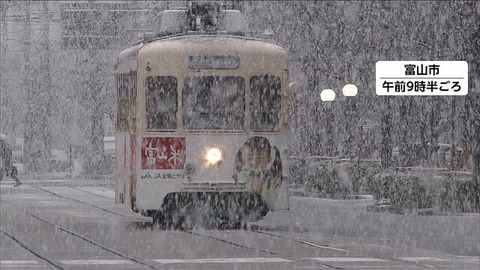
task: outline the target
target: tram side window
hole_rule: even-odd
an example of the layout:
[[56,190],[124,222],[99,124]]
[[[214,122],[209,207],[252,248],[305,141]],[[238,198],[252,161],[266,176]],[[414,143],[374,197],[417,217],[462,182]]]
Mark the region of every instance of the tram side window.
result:
[[117,89],[117,96],[118,100],[117,107],[117,130],[121,132],[126,132],[128,129],[128,113],[129,109],[128,88],[128,74],[119,74],[116,81]]
[[253,131],[279,131],[279,125],[281,102],[281,82],[279,76],[265,75],[260,76],[255,76],[251,77],[250,84],[251,91],[250,110],[252,117],[250,127]]
[[203,77],[186,77],[183,95],[183,104],[185,109],[184,118],[184,125],[186,129],[195,130],[244,130],[245,100],[245,85],[244,78],[240,77],[230,77],[207,76]]
[[136,130],[136,105],[137,99],[136,101],[137,93],[137,84],[136,86],[137,80],[137,73],[136,71],[132,71],[130,75],[130,88],[131,94],[130,92],[131,100],[131,104],[130,117],[132,120],[131,124],[131,128],[134,130]]
[[177,78],[170,76],[150,76],[146,78],[146,107],[147,129],[150,130],[169,130],[177,128],[176,117],[176,113],[178,108],[177,95]]

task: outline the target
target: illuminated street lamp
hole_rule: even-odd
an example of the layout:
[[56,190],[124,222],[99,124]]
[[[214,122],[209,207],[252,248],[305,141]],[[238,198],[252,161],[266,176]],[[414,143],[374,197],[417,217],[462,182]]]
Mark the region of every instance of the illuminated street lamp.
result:
[[321,100],[324,101],[332,101],[334,100],[336,96],[335,92],[331,89],[323,89],[320,95]]
[[[328,102],[323,106],[326,119],[325,125],[327,140],[327,146],[326,153],[331,156],[336,154],[336,149],[334,145],[335,141],[332,135],[335,129],[334,125],[335,119],[334,121],[335,116],[332,109],[333,109],[329,103],[330,101],[334,101],[336,97],[335,91],[331,89],[325,89],[321,91],[320,96],[322,102]],[[355,104],[354,100],[348,98],[356,96],[358,92],[358,88],[353,84],[347,84],[343,86],[342,91],[343,96],[347,97],[346,104],[342,105],[345,109],[345,113],[344,120],[346,121],[346,125],[345,129],[348,134],[355,132],[351,130],[351,126],[355,121]],[[348,136],[346,140],[348,146],[346,155],[351,156],[352,149],[354,149],[352,139],[357,136]],[[358,156],[358,153],[355,153],[355,156]]]
[[352,97],[357,95],[358,91],[357,87],[353,84],[347,84],[343,87],[342,91],[343,95],[348,97]]
[[[350,97],[356,96],[358,92],[358,88],[353,84],[346,84],[342,89],[343,96]],[[335,100],[336,96],[335,92],[331,89],[323,89],[320,95],[321,100],[324,101],[331,101]]]

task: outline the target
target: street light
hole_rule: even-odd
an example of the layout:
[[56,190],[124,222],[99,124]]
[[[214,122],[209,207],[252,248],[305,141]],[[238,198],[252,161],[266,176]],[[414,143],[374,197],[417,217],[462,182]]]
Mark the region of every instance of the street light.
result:
[[335,100],[336,95],[334,91],[331,89],[325,89],[320,93],[320,97],[322,101],[331,101]]
[[[358,92],[358,88],[353,84],[346,84],[342,89],[343,96],[350,97],[356,96]],[[321,100],[324,101],[331,101],[335,100],[336,96],[335,92],[331,89],[323,89],[320,95]]]
[[325,89],[321,91],[320,96],[321,101],[325,103],[322,104],[322,108],[324,115],[325,122],[323,126],[323,129],[325,133],[325,153],[329,156],[334,156],[336,151],[335,143],[335,139],[333,136],[335,128],[333,124],[334,120],[334,115],[332,111],[332,105],[331,101],[335,100],[336,94],[332,89]]
[[352,84],[345,84],[342,89],[342,93],[346,98],[344,106],[345,110],[345,133],[350,134],[344,141],[346,148],[344,152],[345,156],[355,157],[359,157],[358,151],[359,147],[355,147],[354,143],[355,139],[357,146],[359,145],[359,141],[360,136],[358,136],[356,128],[352,130],[352,126],[354,126],[357,121],[356,116],[355,101],[350,97],[355,97],[358,92],[356,85]]
[[346,84],[342,89],[342,91],[343,95],[348,97],[352,97],[357,95],[358,91],[357,87],[353,84]]
[[[335,116],[332,109],[330,101],[334,101],[336,97],[335,91],[331,89],[325,89],[321,91],[320,96],[322,102],[326,102],[323,106],[326,118],[325,126],[327,139],[327,150],[326,148],[327,155],[335,155],[336,149],[334,145],[335,141],[333,137],[334,129],[334,121]],[[343,107],[345,108],[345,114],[344,118],[346,121],[346,125],[345,130],[348,132],[352,132],[350,127],[353,122],[356,122],[351,118],[354,116],[353,109],[354,105],[353,100],[349,99],[349,97],[353,97],[357,95],[359,89],[353,84],[347,84],[343,86],[342,91],[343,96],[347,97],[346,103]],[[347,151],[346,155],[350,155],[353,153],[349,152],[353,149],[351,139],[352,141],[352,136],[348,136],[347,141]],[[359,153],[355,153],[357,157]]]

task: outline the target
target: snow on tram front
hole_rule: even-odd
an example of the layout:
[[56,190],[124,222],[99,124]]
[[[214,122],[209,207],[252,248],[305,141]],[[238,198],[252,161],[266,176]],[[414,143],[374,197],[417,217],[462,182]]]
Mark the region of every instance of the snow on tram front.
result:
[[261,219],[268,211],[288,208],[288,121],[288,99],[294,90],[289,85],[288,52],[283,48],[268,41],[244,36],[245,26],[243,15],[239,11],[226,9],[219,3],[192,2],[185,9],[167,10],[159,12],[157,30],[154,36],[144,39],[134,46],[121,52],[115,65],[115,78],[117,90],[117,99],[115,200],[146,216],[153,216],[153,221],[171,226],[194,224],[240,224]]

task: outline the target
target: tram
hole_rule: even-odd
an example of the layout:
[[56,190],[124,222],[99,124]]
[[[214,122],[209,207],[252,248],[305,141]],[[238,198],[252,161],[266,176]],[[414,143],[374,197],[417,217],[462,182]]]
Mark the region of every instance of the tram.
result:
[[177,224],[188,221],[197,222],[212,221],[240,223],[259,220],[270,211],[288,208],[288,99],[294,91],[289,82],[289,64],[287,51],[279,45],[257,38],[247,37],[244,17],[238,10],[226,9],[223,4],[216,2],[190,2],[185,9],[164,10],[158,14],[158,22],[155,35],[146,38],[120,53],[115,64],[114,71],[117,96],[115,199],[116,203],[122,204],[143,215],[152,217],[154,223]]

